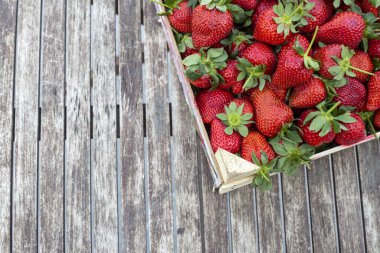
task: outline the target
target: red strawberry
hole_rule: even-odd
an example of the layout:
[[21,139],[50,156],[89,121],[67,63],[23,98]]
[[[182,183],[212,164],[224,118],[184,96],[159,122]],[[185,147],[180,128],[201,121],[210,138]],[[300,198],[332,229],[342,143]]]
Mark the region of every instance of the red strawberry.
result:
[[241,153],[242,158],[248,161],[253,162],[252,159],[252,153],[254,152],[257,158],[261,161],[261,156],[262,152],[266,153],[269,161],[274,159],[276,155],[272,148],[269,144],[264,136],[258,132],[251,132],[247,137],[243,138],[242,144]]
[[374,120],[374,124],[377,129],[380,129],[380,110],[379,110],[375,113]]
[[209,90],[202,91],[197,94],[196,99],[197,105],[201,115],[204,123],[209,124],[215,118],[218,113],[222,113],[223,111],[224,105],[228,104],[233,98],[232,94],[225,90],[219,89],[209,91]]
[[333,45],[328,45],[317,50],[314,54],[314,59],[320,62],[320,67],[319,74],[323,77],[328,79],[332,79],[334,77],[329,71],[330,68],[337,65],[335,61],[332,57],[334,56],[340,58],[341,56],[342,49],[341,45],[337,44],[331,44]]
[[372,40],[369,40],[368,54],[373,58],[380,58],[380,39],[376,39]]
[[374,14],[375,16],[379,16],[379,8],[377,8],[372,4],[370,0],[362,0],[362,8],[363,12],[370,12]]
[[253,28],[257,22],[258,18],[263,15],[261,14],[268,9],[272,9],[274,5],[275,5],[279,2],[276,0],[261,0],[255,10],[254,14],[252,16],[252,20]]
[[189,79],[189,82],[194,86],[198,88],[204,89],[212,87],[211,86],[211,78],[207,73],[200,78],[196,80],[193,80]]
[[351,113],[351,117],[352,117],[357,121],[353,123],[344,123],[344,126],[348,129],[339,133],[338,133],[335,139],[335,142],[340,145],[352,145],[359,142],[365,138],[367,136],[365,124],[364,123],[360,116],[354,113]]
[[194,9],[193,13],[192,26],[192,30],[193,44],[195,48],[208,47],[213,45],[219,42],[226,37],[232,31],[233,25],[233,19],[231,14],[229,10],[223,12],[215,8],[210,10],[205,6],[199,5]]
[[254,10],[257,6],[259,4],[259,0],[232,0],[232,3],[240,6],[244,9],[247,10]]
[[374,111],[380,109],[380,71],[376,71],[378,72],[375,72],[375,76],[372,76],[369,81],[367,85],[367,93],[368,91],[367,97],[366,110],[370,111]]
[[171,14],[168,15],[168,19],[170,23],[174,29],[181,33],[191,33],[192,31],[191,25],[192,19],[192,15],[193,11],[191,7],[189,5],[188,7],[188,2],[189,1],[185,0],[181,2],[179,2],[177,7],[176,7],[171,10]]
[[187,47],[183,53],[181,53],[181,55],[182,59],[186,58],[186,57],[191,55],[194,54],[198,53],[199,51],[193,48],[191,48]]
[[338,13],[333,19],[321,26],[317,35],[317,40],[322,42],[326,44],[343,44],[353,49],[358,47],[362,39],[364,30],[366,26],[365,21],[361,15],[353,12],[348,11],[346,12]]
[[366,94],[367,94],[365,86],[361,83],[355,79],[347,77],[347,84],[342,87],[337,88],[335,89],[338,96],[334,98],[334,101],[340,101],[342,105],[347,106],[354,107],[360,110],[364,107],[366,99]]
[[289,99],[289,106],[293,108],[310,108],[314,107],[321,102],[326,99],[327,96],[324,84],[319,78],[313,77],[304,83],[295,87]]
[[[374,70],[374,66],[370,57],[368,54],[362,51],[358,50],[356,50],[354,56],[352,57],[350,62],[352,67],[360,69],[370,73]],[[353,69],[352,72],[357,76],[354,78],[363,83],[367,81],[369,77],[369,75],[362,72],[357,71]]]
[[305,17],[308,23],[307,25],[300,28],[300,32],[301,31],[306,33],[314,31],[315,28],[325,23],[326,20],[330,17],[331,13],[330,9],[329,8],[326,3],[322,0],[308,0],[316,5],[308,12],[313,16],[313,18],[309,17]]
[[278,25],[273,18],[277,17],[277,16],[272,8],[269,8],[264,11],[263,10],[261,14],[258,18],[254,30],[253,35],[256,40],[272,45],[280,45],[285,42],[285,37],[283,33],[278,33],[277,30]]
[[262,64],[266,66],[265,74],[271,75],[274,71],[276,67],[276,58],[275,53],[274,53],[272,48],[263,43],[259,42],[255,42],[246,49],[243,54],[242,57],[246,59],[254,65],[254,66]]
[[291,34],[293,35],[289,35],[287,39],[287,43],[282,47],[278,55],[278,58],[282,58],[285,53],[289,51],[294,51],[294,48],[297,41],[302,48],[306,49],[308,48],[310,44],[308,40],[305,36],[297,34]]
[[244,83],[244,81],[237,81],[238,76],[240,72],[236,67],[238,63],[238,61],[234,60],[228,60],[227,63],[227,67],[220,71],[219,70],[219,74],[224,78],[224,84],[219,84],[219,87],[224,89],[228,89],[234,86],[240,86],[242,87]]
[[230,135],[226,134],[225,131],[226,126],[222,122],[222,121],[216,118],[214,119],[213,119],[211,123],[210,136],[210,140],[213,151],[215,152],[220,148],[225,150],[231,153],[237,153],[239,152],[241,147],[242,139],[241,135],[235,132],[234,132]]
[[284,102],[279,99],[273,91],[268,88],[264,88],[264,90],[255,89],[252,94],[251,99],[255,110],[256,120],[256,126],[261,133],[265,136],[269,137],[273,137],[277,135],[281,130],[283,125],[287,123],[291,123],[293,120],[293,113],[290,107],[287,106]]
[[276,86],[271,82],[272,83],[267,84],[266,87],[267,87],[273,91],[280,100],[285,102],[288,92],[288,90],[286,89],[282,89]]
[[314,147],[318,147],[324,144],[327,144],[333,142],[336,136],[336,134],[332,131],[331,131],[326,135],[322,137],[320,136],[319,132],[311,131],[310,129],[311,121],[306,124],[304,124],[304,122],[307,117],[310,113],[317,112],[317,110],[307,110],[302,113],[300,117],[300,121],[297,124],[300,129],[301,129],[300,133],[303,140],[305,142],[310,145]]

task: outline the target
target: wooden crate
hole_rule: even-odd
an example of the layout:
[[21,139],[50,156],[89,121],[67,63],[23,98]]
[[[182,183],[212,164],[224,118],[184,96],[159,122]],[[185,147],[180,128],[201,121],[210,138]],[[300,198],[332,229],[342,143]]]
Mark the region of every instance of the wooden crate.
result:
[[[219,193],[223,194],[250,184],[255,174],[260,169],[254,163],[249,162],[238,156],[221,149],[214,153],[210,143],[209,137],[196,104],[195,97],[191,85],[185,75],[185,71],[170,24],[166,16],[162,16],[161,20],[166,36],[172,57],[175,64],[187,103],[191,110],[194,116],[197,130],[206,153],[214,183],[214,189],[218,189]],[[338,146],[316,154],[310,159],[315,160],[343,150],[353,146]],[[358,145],[375,139],[376,136],[372,135],[354,145]],[[164,8],[156,4],[157,10],[159,12],[163,12]],[[376,134],[380,138],[380,132]]]

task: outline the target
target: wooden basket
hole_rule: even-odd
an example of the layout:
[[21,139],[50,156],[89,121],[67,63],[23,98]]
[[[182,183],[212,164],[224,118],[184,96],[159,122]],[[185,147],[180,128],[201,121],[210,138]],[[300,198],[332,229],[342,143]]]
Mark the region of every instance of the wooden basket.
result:
[[[214,153],[211,146],[209,138],[196,103],[192,87],[185,75],[185,70],[182,61],[180,53],[178,50],[177,46],[171,26],[166,16],[162,16],[161,20],[168,43],[174,64],[175,64],[177,71],[183,90],[186,101],[192,112],[195,118],[196,126],[197,131],[200,137],[206,153],[214,183],[214,189],[218,189],[220,194],[226,193],[250,184],[255,174],[260,169],[254,163],[249,162],[238,156],[221,149]],[[353,146],[338,146],[316,154],[310,159],[315,160],[343,150]],[[374,134],[354,145],[358,145],[375,139]],[[156,4],[157,12],[163,12],[164,8]],[[380,138],[380,132],[376,134]]]

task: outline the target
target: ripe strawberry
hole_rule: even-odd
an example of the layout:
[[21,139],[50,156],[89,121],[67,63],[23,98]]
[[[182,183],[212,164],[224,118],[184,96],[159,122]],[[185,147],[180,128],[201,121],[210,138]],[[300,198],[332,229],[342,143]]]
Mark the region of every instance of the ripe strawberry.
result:
[[314,54],[314,59],[318,61],[320,63],[320,67],[319,74],[323,77],[328,79],[332,79],[334,77],[329,71],[330,68],[337,65],[336,61],[332,58],[334,56],[340,58],[341,56],[342,49],[341,45],[337,44],[331,44],[333,45],[328,45],[321,48],[317,50]]
[[277,17],[273,9],[269,8],[264,11],[263,10],[261,14],[258,18],[254,30],[253,35],[255,39],[259,41],[264,42],[270,45],[280,45],[284,43],[285,39],[285,38],[284,34],[280,33],[277,32],[277,30],[278,24],[275,22],[274,17]]
[[182,60],[183,59],[184,59],[189,56],[194,54],[199,53],[199,51],[193,48],[191,48],[187,47],[184,52],[181,53]]
[[300,117],[300,120],[297,124],[300,129],[301,129],[300,133],[303,140],[305,142],[310,145],[314,147],[318,147],[324,144],[332,143],[335,139],[336,135],[334,131],[329,131],[325,136],[321,137],[319,133],[311,130],[310,129],[311,122],[304,124],[305,119],[310,115],[308,114],[315,112],[319,112],[316,110],[307,110],[302,113]]
[[379,8],[375,7],[371,2],[370,0],[362,0],[362,7],[361,7],[364,13],[365,12],[370,12],[374,14],[375,16],[379,16]]
[[219,42],[226,37],[232,31],[233,27],[233,18],[229,10],[223,12],[216,8],[210,9],[202,5],[196,6],[193,12],[192,25],[192,34],[194,47],[198,49],[202,47],[209,47]]
[[252,42],[251,43],[251,39],[253,39],[253,36],[245,34],[245,33],[240,31],[236,29],[234,29],[230,35],[229,36],[229,37],[221,41],[221,44],[225,46],[227,51],[229,55],[242,57],[242,56],[244,52],[249,46]]
[[254,12],[254,13],[252,16],[252,22],[253,28],[257,22],[258,18],[263,15],[261,14],[268,9],[272,9],[274,5],[275,5],[279,2],[276,0],[263,0],[261,1],[260,1]]
[[255,89],[252,94],[251,99],[255,110],[256,120],[256,127],[264,136],[269,137],[273,137],[277,135],[281,130],[284,124],[289,123],[293,121],[293,113],[290,107],[287,106],[284,102],[279,99],[273,91],[268,88],[264,88],[262,91]]
[[376,71],[378,72],[375,72],[375,76],[372,76],[369,81],[367,85],[367,93],[368,91],[367,97],[366,110],[370,111],[374,111],[380,109],[380,71]]
[[[366,72],[372,73],[373,69],[374,71],[374,66],[372,62],[371,57],[366,53],[362,51],[358,50],[356,50],[354,55],[351,59],[350,63],[352,67],[362,70]],[[357,76],[354,78],[363,83],[365,82],[369,79],[369,75],[365,73],[357,71],[358,70],[353,69],[352,72]]]
[[241,147],[242,139],[241,135],[235,132],[234,132],[230,135],[226,134],[225,131],[226,126],[222,122],[222,121],[216,118],[214,119],[213,119],[211,123],[210,136],[210,140],[212,148],[214,152],[217,152],[218,148],[220,148],[234,154],[239,152]]
[[348,11],[346,12],[338,13],[334,18],[320,27],[320,30],[317,36],[317,41],[320,41],[326,44],[343,44],[353,49],[357,48],[361,42],[366,25],[365,21],[361,15],[353,12]]
[[325,23],[326,20],[331,16],[331,12],[329,8],[326,3],[322,0],[309,0],[310,3],[314,3],[315,4],[313,8],[308,13],[314,17],[307,17],[305,18],[308,23],[307,25],[300,28],[300,32],[301,31],[306,33],[314,31],[315,28]]
[[327,95],[324,84],[319,78],[313,77],[301,85],[296,86],[293,90],[291,95],[289,99],[289,106],[293,108],[310,108],[314,107],[321,102],[326,99]]
[[374,126],[378,129],[380,129],[380,110],[379,110],[375,113],[374,120]]
[[372,40],[369,40],[368,54],[373,58],[380,58],[380,39],[376,39]]
[[239,61],[233,60],[228,60],[227,63],[227,67],[220,71],[219,70],[219,74],[224,78],[224,84],[219,84],[219,87],[224,89],[228,89],[234,86],[240,86],[242,87],[244,83],[244,81],[237,81],[238,76],[240,72],[237,68],[238,62]]
[[307,49],[308,48],[310,44],[308,40],[305,36],[297,34],[291,34],[293,35],[289,35],[287,39],[286,44],[283,45],[279,53],[278,54],[278,58],[282,58],[285,53],[289,51],[294,51],[297,41],[300,46],[305,49],[305,48]]
[[261,1],[257,0],[232,0],[232,3],[240,6],[244,9],[247,10],[251,10],[251,11],[255,9],[259,3]]
[[165,1],[165,3],[158,2],[156,1],[152,1],[164,7],[167,10],[164,12],[158,14],[167,16],[169,21],[171,25],[177,32],[184,33],[191,33],[192,31],[192,26],[191,28],[193,10],[188,4],[188,0],[183,0],[185,1]]
[[196,97],[196,102],[203,121],[204,123],[209,124],[215,118],[217,114],[223,112],[224,105],[228,104],[233,98],[232,94],[225,90],[219,89],[213,90],[205,90],[198,93]]
[[243,138],[242,144],[241,153],[242,158],[253,163],[252,156],[253,151],[257,158],[261,161],[261,153],[264,152],[268,157],[269,161],[275,159],[276,155],[272,148],[263,135],[258,132],[250,132],[247,137]]
[[347,84],[341,87],[336,88],[337,97],[334,98],[334,101],[340,101],[342,105],[356,108],[359,110],[363,109],[364,105],[365,105],[366,97],[367,94],[365,86],[361,83],[355,79],[347,77]]
[[211,87],[211,77],[207,74],[205,74],[200,77],[200,78],[196,80],[191,80],[190,78],[189,82],[194,86],[201,89],[206,89]]
[[281,101],[285,102],[288,92],[288,89],[282,89],[277,86],[275,86],[271,81],[270,83],[265,86],[272,90]]
[[353,123],[344,123],[345,128],[347,128],[347,130],[343,131],[340,133],[338,133],[335,139],[335,142],[340,145],[352,145],[359,142],[365,138],[367,136],[365,124],[364,123],[360,116],[354,113],[351,113],[351,117],[352,117],[357,121]]

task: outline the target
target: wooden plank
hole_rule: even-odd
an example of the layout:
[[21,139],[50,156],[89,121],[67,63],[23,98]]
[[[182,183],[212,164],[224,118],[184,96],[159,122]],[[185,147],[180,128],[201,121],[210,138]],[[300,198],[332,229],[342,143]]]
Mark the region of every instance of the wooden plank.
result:
[[170,164],[170,125],[169,110],[168,87],[167,45],[163,31],[153,3],[144,1],[144,18],[145,34],[146,38],[144,56],[145,54],[146,78],[146,123],[148,146],[147,166],[149,179],[148,192],[150,207],[150,247],[152,252],[172,252],[174,248],[173,235],[173,218],[172,195],[172,176]]
[[184,252],[189,249],[195,252],[202,252],[200,218],[200,195],[198,184],[199,180],[198,175],[197,152],[197,139],[195,127],[188,127],[193,125],[193,119],[190,111],[186,103],[183,93],[172,59],[170,59],[170,82],[169,91],[171,91],[172,115],[172,141],[171,150],[172,164],[175,181],[176,225],[177,231],[173,232],[177,234],[177,247],[179,252]]
[[35,252],[37,249],[37,169],[38,115],[38,97],[39,75],[39,55],[40,33],[40,0],[19,0],[18,5],[17,52],[15,82],[15,133],[14,154],[13,215],[13,251],[18,252]]
[[312,226],[313,244],[314,252],[337,252],[338,237],[336,229],[334,193],[331,174],[329,157],[325,157],[313,162],[312,169],[308,171],[309,193]]
[[258,218],[259,238],[259,246],[260,252],[283,252],[284,239],[281,216],[281,194],[279,186],[279,175],[272,177],[273,183],[273,188],[271,191],[263,192],[259,190],[257,192],[257,214]]
[[13,116],[13,88],[14,66],[15,37],[16,25],[16,14],[17,2],[10,0],[0,0],[0,86],[0,143],[0,176],[1,180],[0,189],[1,202],[0,209],[0,252],[9,252],[11,243],[10,241],[11,211],[11,180],[12,158],[12,132],[13,124],[12,120]]
[[94,146],[93,165],[92,169],[93,177],[93,192],[94,196],[93,201],[93,230],[94,235],[93,242],[93,250],[100,252],[117,252],[118,248],[117,199],[117,177],[116,136],[116,106],[115,57],[116,53],[115,0],[105,0],[103,1],[94,1],[91,15],[92,19],[92,62],[93,84],[93,139]]
[[311,252],[312,248],[312,243],[310,240],[309,212],[308,207],[308,194],[305,182],[306,180],[306,173],[304,168],[301,168],[295,175],[291,176],[282,175],[283,189],[283,196],[284,210],[285,224],[286,244],[287,252]]
[[41,97],[41,130],[40,153],[40,219],[40,252],[62,252],[64,247],[64,138],[64,93],[65,71],[65,0],[53,1],[45,1],[43,7],[43,19],[44,21],[42,33]]
[[257,223],[254,202],[254,191],[249,185],[236,191],[230,193],[231,222],[232,240],[232,248],[233,252],[257,252],[258,246],[256,227]]
[[91,246],[90,185],[90,106],[90,0],[67,0],[67,50],[66,55],[67,59],[66,70],[66,100],[67,112],[66,131],[67,135],[66,144],[66,219],[66,250],[70,252],[90,252]]
[[364,220],[367,251],[369,253],[375,253],[380,252],[380,237],[379,233],[380,229],[380,200],[379,196],[380,192],[380,182],[379,157],[380,151],[379,144],[376,140],[368,143],[358,146],[358,159],[360,175],[362,197],[362,201]]
[[121,230],[122,252],[146,252],[146,220],[145,205],[144,182],[144,140],[143,119],[144,115],[143,108],[143,96],[142,89],[143,85],[142,72],[141,18],[141,1],[128,0],[126,1],[119,1],[120,46],[120,64],[121,86],[120,122],[121,140],[121,168],[120,172],[121,182],[121,214],[122,219]]
[[356,166],[355,148],[350,148],[333,155],[333,162],[335,185],[336,199],[337,219],[338,223],[340,252],[365,252],[365,246],[363,229],[360,191],[358,181],[358,172]]
[[210,171],[206,155],[200,140],[198,140],[198,159],[200,174],[200,183],[202,195],[202,201],[201,205],[203,213],[202,222],[203,252],[216,252],[221,253],[228,252],[229,245],[228,244],[228,232],[227,195],[220,195],[215,191],[213,193],[213,180]]

